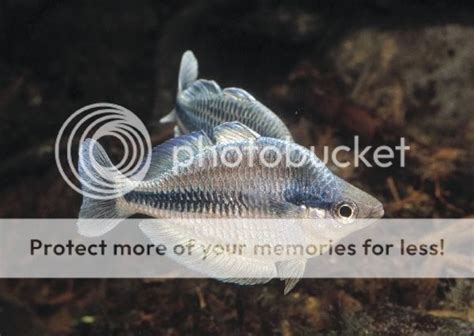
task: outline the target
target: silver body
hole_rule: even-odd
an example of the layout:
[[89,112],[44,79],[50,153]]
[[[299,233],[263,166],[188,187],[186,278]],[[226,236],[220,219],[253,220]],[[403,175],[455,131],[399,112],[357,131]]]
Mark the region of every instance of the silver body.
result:
[[202,79],[197,80],[198,72],[198,63],[191,51],[187,51],[183,55],[180,68],[178,90],[175,109],[160,121],[163,123],[172,122],[176,123],[175,134],[179,135],[202,130],[212,137],[214,127],[226,122],[240,122],[265,137],[275,138],[289,141],[293,141],[291,134],[286,126],[276,114],[257,100],[245,90],[238,88],[227,88],[223,89],[214,81]]
[[[144,214],[153,217],[192,218],[203,217],[232,218],[238,217],[255,218],[284,217],[309,216],[301,207],[288,201],[285,195],[304,189],[305,185],[319,181],[328,185],[327,198],[336,196],[339,187],[338,178],[313,156],[314,164],[309,163],[302,167],[294,168],[285,166],[288,153],[292,151],[298,155],[309,155],[309,151],[296,144],[269,138],[258,138],[252,145],[251,150],[247,141],[228,144],[218,144],[198,154],[191,165],[181,168],[175,173],[172,169],[157,178],[137,183],[133,191],[125,195],[120,205],[124,211]],[[260,162],[259,155],[265,146],[273,146],[281,151],[283,157],[279,164],[273,167],[267,167]],[[220,158],[230,145],[237,148],[243,153],[242,163],[235,167],[229,167],[220,162]],[[229,162],[235,162],[237,157],[229,155]]]
[[[216,239],[236,241],[240,238],[267,239],[274,243],[306,238],[306,232],[295,225],[273,226],[242,226],[237,230],[232,230],[228,227],[206,227],[202,219],[211,218],[243,219],[248,218],[330,219],[344,227],[343,236],[358,228],[349,226],[356,218],[380,218],[383,214],[382,205],[376,199],[332,174],[312,152],[294,143],[277,139],[262,137],[244,125],[235,122],[220,125],[213,130],[213,140],[201,131],[169,140],[154,150],[148,174],[144,181],[133,181],[122,177],[119,171],[111,174],[117,188],[125,187],[130,191],[115,199],[100,200],[84,197],[80,213],[79,232],[88,236],[100,235],[113,228],[123,218],[137,213],[158,218],[168,218],[173,220],[141,227],[144,233],[155,243],[164,242],[170,244],[184,243],[190,234],[198,234],[201,241],[206,244]],[[177,260],[187,266],[214,277],[242,284],[264,283],[275,276],[285,280],[285,293],[289,292],[303,275],[307,260],[301,257],[289,258],[285,257],[262,260],[258,258],[228,254],[203,262],[198,254],[193,257]],[[113,167],[104,150],[92,140],[86,140],[81,147],[79,170],[83,179],[83,190],[88,191],[85,186],[101,178],[99,173],[91,178],[84,172],[97,171],[97,164],[102,167]],[[201,219],[201,222],[181,222],[180,219]],[[349,216],[340,210],[344,207],[352,210]],[[178,150],[184,146],[188,149],[184,153]],[[288,165],[289,160],[298,166]],[[273,150],[264,152],[266,147]],[[96,218],[92,222],[86,218]]]

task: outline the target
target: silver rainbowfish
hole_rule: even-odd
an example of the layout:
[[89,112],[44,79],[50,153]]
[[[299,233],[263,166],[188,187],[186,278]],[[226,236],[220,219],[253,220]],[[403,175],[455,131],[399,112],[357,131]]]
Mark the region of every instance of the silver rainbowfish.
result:
[[[124,178],[117,169],[111,178],[116,181],[116,187],[127,185],[128,192],[118,198],[110,200],[100,200],[84,197],[79,216],[83,219],[99,217],[99,221],[78,220],[79,233],[89,236],[100,235],[112,229],[123,218],[137,213],[156,218],[189,219],[196,218],[288,218],[329,219],[346,227],[358,218],[380,218],[383,214],[382,204],[370,195],[337,177],[309,150],[295,143],[261,136],[241,123],[233,122],[214,127],[212,140],[203,130],[171,139],[154,149],[148,175],[144,181],[134,181]],[[304,273],[306,262],[304,258],[266,262],[260,266],[252,260],[242,260],[230,255],[218,264],[210,264],[207,274],[229,274],[236,267],[247,269],[274,269],[278,263],[279,270],[277,274],[290,274],[280,277],[286,279],[286,293],[290,290]],[[79,168],[84,191],[89,191],[88,185],[93,185],[101,178],[99,172],[91,177],[86,172],[97,171],[97,165],[109,168],[113,166],[101,146],[93,140],[88,139],[81,146]],[[185,232],[179,224],[174,225],[141,228],[150,238],[170,240],[184,238]],[[233,277],[229,281],[245,284],[263,283],[269,280],[264,278],[244,279]],[[283,236],[295,235],[296,228],[289,226]],[[273,152],[268,151],[262,156],[265,148],[271,148],[280,152],[280,157]],[[176,150],[184,146],[190,150],[178,155]],[[231,234],[224,227],[219,231],[224,237]],[[266,230],[274,235],[280,233]],[[298,163],[289,166],[288,162]]]
[[177,124],[175,128],[175,135],[185,134],[195,131],[203,130],[212,137],[213,128],[225,122],[239,121],[263,136],[292,141],[291,133],[279,117],[245,90],[238,88],[228,88],[222,89],[215,81],[202,79],[198,79],[198,63],[192,51],[186,51],[182,57],[179,73],[178,84],[178,90],[175,109],[169,114],[160,120],[161,123],[173,122]]

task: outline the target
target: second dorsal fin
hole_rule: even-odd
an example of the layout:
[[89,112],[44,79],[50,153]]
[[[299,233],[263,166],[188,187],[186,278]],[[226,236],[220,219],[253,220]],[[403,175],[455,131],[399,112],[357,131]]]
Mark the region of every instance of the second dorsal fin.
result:
[[223,90],[224,94],[225,94],[234,98],[243,100],[254,101],[256,100],[251,94],[244,90],[239,88],[229,87],[231,88],[226,88]]
[[[171,170],[177,162],[182,162],[189,159],[190,155],[195,155],[204,150],[204,148],[214,145],[204,131],[198,131],[188,134],[173,138],[157,146],[152,149],[150,166],[144,179],[147,180],[154,179]],[[186,148],[182,150],[177,149],[182,146]]]
[[216,143],[223,143],[243,141],[253,141],[259,138],[260,135],[248,127],[239,122],[236,121],[224,123],[214,128],[213,132]]

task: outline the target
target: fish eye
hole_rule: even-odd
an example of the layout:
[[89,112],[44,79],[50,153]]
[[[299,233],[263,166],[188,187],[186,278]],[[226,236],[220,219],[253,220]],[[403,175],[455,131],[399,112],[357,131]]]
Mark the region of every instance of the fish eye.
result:
[[355,203],[351,201],[345,201],[338,203],[335,208],[335,216],[337,220],[345,224],[350,223],[356,218],[357,214],[357,207]]
[[343,204],[343,205],[339,207],[338,212],[339,216],[345,218],[350,218],[352,215],[353,211],[351,207],[349,205]]

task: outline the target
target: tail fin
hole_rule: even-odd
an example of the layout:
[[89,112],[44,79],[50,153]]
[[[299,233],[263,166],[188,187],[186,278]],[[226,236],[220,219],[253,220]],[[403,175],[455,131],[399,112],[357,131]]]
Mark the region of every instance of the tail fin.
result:
[[[193,82],[197,80],[198,74],[198,63],[192,51],[187,50],[183,55],[181,60],[179,73],[178,80],[178,96],[184,90],[190,86]],[[160,119],[160,123],[173,123],[177,121],[177,116],[175,108],[172,111]]]
[[191,84],[197,80],[198,74],[198,63],[192,51],[188,50],[183,55],[181,61],[179,73],[178,84],[178,94],[187,88]]
[[79,171],[81,186],[84,193],[83,202],[81,206],[79,214],[78,229],[79,233],[85,236],[99,236],[113,229],[122,219],[132,214],[121,208],[118,204],[122,197],[120,192],[129,181],[116,169],[110,160],[105,151],[99,143],[92,139],[87,139],[80,145],[79,158]]

